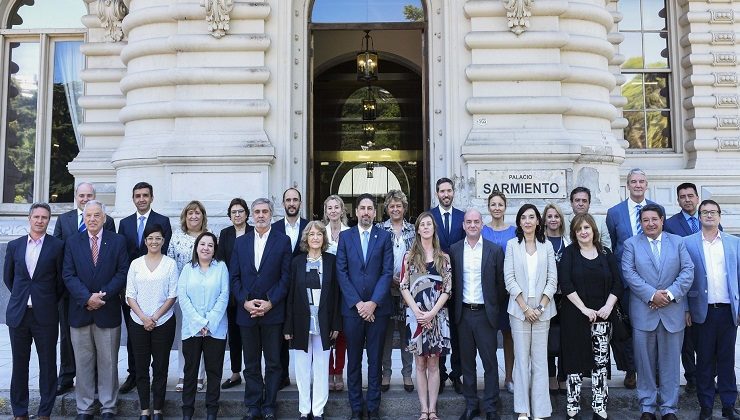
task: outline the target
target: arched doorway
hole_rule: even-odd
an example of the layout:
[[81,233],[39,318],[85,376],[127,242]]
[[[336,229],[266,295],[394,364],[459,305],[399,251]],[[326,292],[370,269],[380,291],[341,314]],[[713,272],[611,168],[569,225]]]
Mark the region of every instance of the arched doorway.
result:
[[[429,204],[427,156],[427,120],[425,62],[425,39],[426,27],[424,6],[420,0],[379,1],[375,0],[356,0],[348,3],[337,0],[315,0],[309,22],[310,81],[309,110],[309,172],[310,208],[315,217],[321,217],[324,198],[334,193],[343,197],[353,218],[354,197],[364,192],[375,194],[382,209],[383,197],[388,190],[400,188],[407,195],[409,202],[408,216],[419,214]],[[377,77],[371,79],[358,77],[357,54],[366,46],[367,34],[370,38],[369,49],[375,50],[378,56]],[[383,219],[384,212],[378,211],[378,220]]]

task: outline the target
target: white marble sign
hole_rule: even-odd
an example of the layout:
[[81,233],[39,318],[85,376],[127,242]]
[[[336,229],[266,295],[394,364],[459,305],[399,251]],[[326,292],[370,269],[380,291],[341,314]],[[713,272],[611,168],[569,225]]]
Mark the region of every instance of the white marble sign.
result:
[[476,170],[476,197],[485,200],[491,192],[495,190],[503,192],[507,198],[522,199],[563,199],[567,197],[566,170]]

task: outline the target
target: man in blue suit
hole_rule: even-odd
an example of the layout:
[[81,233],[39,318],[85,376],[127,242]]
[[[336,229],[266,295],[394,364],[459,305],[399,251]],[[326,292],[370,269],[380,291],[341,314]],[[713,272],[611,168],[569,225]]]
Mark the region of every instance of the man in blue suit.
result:
[[355,210],[358,221],[358,225],[340,233],[337,254],[337,276],[343,297],[341,307],[343,324],[347,345],[347,363],[348,395],[352,414],[350,419],[357,420],[362,418],[363,403],[362,386],[362,359],[363,349],[367,348],[368,376],[367,405],[369,420],[379,420],[379,415],[382,357],[386,327],[392,312],[390,293],[390,287],[393,275],[394,263],[391,237],[388,232],[374,225],[376,214],[376,205],[374,197],[366,193],[357,197]]
[[[300,192],[295,188],[292,187],[285,190],[283,194],[283,205],[285,214],[284,218],[273,223],[272,226],[275,232],[280,232],[287,235],[290,240],[292,256],[296,256],[301,252],[299,247],[301,235],[306,226],[308,221],[300,216],[300,209],[302,200]],[[289,363],[290,359],[289,342],[284,339],[280,353],[281,363],[283,370],[281,381],[281,389],[290,385],[289,374]]]
[[[148,226],[159,224],[164,229],[164,243],[161,250],[167,250],[172,233],[170,221],[167,217],[157,213],[150,208],[153,200],[153,188],[148,182],[139,182],[133,188],[132,198],[137,212],[126,217],[120,221],[118,233],[125,237],[129,263],[148,252],[144,242],[143,233]],[[128,376],[118,391],[123,394],[128,393],[136,387],[135,366],[135,360],[130,335],[127,335],[126,345],[128,354]],[[126,304],[126,300],[122,294],[121,304],[125,323],[128,330],[131,323],[130,307]]]
[[[649,204],[656,204],[649,200],[646,200],[645,195],[648,188],[648,182],[645,172],[640,169],[636,168],[629,171],[627,178],[627,189],[629,193],[629,198],[608,209],[606,220],[607,227],[611,240],[612,248],[617,262],[621,267],[621,260],[624,248],[624,242],[633,236],[643,233],[639,217],[640,209]],[[635,365],[634,360],[632,338],[619,342],[613,342],[612,346],[619,369],[626,371],[624,386],[629,389],[634,389],[636,385]],[[625,282],[625,289],[620,303],[623,309],[629,313],[630,291]]]
[[12,370],[10,398],[14,418],[28,418],[29,390],[29,367],[32,341],[35,343],[39,361],[39,389],[41,398],[38,411],[38,419],[49,419],[55,401],[57,381],[56,366],[56,351],[58,315],[57,304],[64,290],[61,273],[64,249],[64,242],[46,233],[51,215],[50,205],[44,203],[33,203],[29,213],[29,234],[9,242],[6,251],[4,269],[4,282],[11,293],[6,312],[6,323],[8,327],[12,354]]
[[[444,177],[437,180],[436,185],[436,193],[439,205],[429,210],[432,214],[438,227],[438,237],[442,250],[449,255],[451,245],[465,239],[463,224],[465,212],[453,207],[454,195],[454,182],[448,178]],[[451,352],[450,357],[451,369],[448,375],[446,368],[446,355],[440,356],[440,379],[439,392],[443,393],[448,377],[453,384],[456,393],[462,394],[462,385],[461,381],[462,371],[458,348],[457,328],[456,323],[450,323]],[[448,302],[448,306],[452,308],[454,296]]]
[[104,205],[97,201],[91,200],[86,203],[84,210],[84,220],[87,230],[67,239],[65,246],[63,277],[70,296],[69,320],[76,365],[86,367],[77,371],[76,396],[78,420],[91,420],[93,416],[96,386],[95,381],[97,370],[97,392],[103,419],[115,418],[118,390],[118,349],[120,345],[121,315],[120,291],[125,288],[129,262],[124,238],[118,234],[104,230],[103,226],[106,216]]
[[[253,420],[261,417],[265,420],[274,420],[276,415],[276,398],[283,377],[280,356],[280,351],[284,341],[282,331],[285,315],[285,301],[288,290],[289,274],[292,251],[289,238],[271,228],[271,220],[274,209],[271,201],[265,198],[258,198],[252,202],[251,211],[255,229],[236,239],[229,266],[231,291],[237,303],[237,312],[236,321],[239,326],[243,345],[245,392],[244,401],[248,412],[243,420]],[[263,383],[261,361],[264,356],[265,362],[265,374]]]
[[[75,359],[70,336],[70,330],[68,318],[68,309],[70,305],[69,294],[65,293],[59,304],[59,323],[60,361],[57,391],[57,395],[61,395],[72,389],[75,376]],[[75,189],[75,200],[76,208],[58,216],[54,227],[53,236],[64,241],[87,229],[84,223],[83,210],[85,205],[88,201],[96,199],[96,191],[93,185],[87,182],[80,182]],[[104,229],[111,232],[115,232],[115,222],[110,216],[106,216]]]
[[704,200],[699,207],[700,231],[685,238],[686,248],[694,263],[694,281],[688,293],[689,311],[686,315],[686,323],[695,330],[697,362],[696,369],[697,395],[701,409],[700,420],[711,419],[715,396],[714,376],[716,368],[717,379],[717,387],[722,405],[722,417],[736,420],[740,418],[735,412],[734,408],[738,393],[734,368],[735,356],[735,344],[740,311],[740,241],[736,236],[722,234],[720,230],[721,210],[719,204],[712,200]]
[[[637,369],[637,391],[642,414],[639,420],[656,420],[655,412],[660,411],[662,420],[676,420],[680,377],[680,357],[687,304],[684,298],[692,284],[694,266],[681,237],[663,232],[664,210],[656,204],[648,204],[640,210],[641,233],[626,240],[623,247],[622,266],[624,279],[630,289],[630,318],[633,325],[635,365]],[[659,377],[659,388],[656,384],[656,371]]]

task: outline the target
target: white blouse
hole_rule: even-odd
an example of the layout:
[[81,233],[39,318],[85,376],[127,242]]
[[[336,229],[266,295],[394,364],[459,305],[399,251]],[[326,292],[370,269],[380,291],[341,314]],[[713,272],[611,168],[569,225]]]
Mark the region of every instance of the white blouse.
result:
[[[165,255],[156,268],[151,272],[147,266],[143,255],[131,263],[128,273],[125,297],[135,300],[144,314],[151,317],[164,303],[168,299],[177,297],[178,272],[175,260]],[[174,313],[174,304],[158,320],[157,325],[163,325]],[[143,326],[143,321],[131,310],[132,320],[138,324]]]
[[531,255],[525,252],[526,256],[528,280],[528,285],[529,297],[531,298],[535,297],[535,293],[537,274],[537,268],[538,262],[537,253],[536,251]]
[[[326,224],[326,230],[328,238],[328,247],[326,252],[336,255],[338,246],[338,240],[333,242],[333,233],[331,229],[331,224]],[[341,223],[340,232],[346,231],[349,227]]]

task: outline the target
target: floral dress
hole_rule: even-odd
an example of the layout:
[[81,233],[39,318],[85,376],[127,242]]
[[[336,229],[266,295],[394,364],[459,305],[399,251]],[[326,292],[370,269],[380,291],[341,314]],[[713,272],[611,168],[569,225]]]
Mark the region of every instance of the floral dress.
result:
[[[406,324],[408,341],[406,351],[419,356],[436,356],[449,354],[451,348],[450,337],[449,317],[447,308],[441,308],[432,322],[432,328],[426,329],[418,324],[413,309],[406,307]],[[443,293],[451,294],[451,271],[448,263],[445,267],[441,276],[431,262],[427,263],[426,272],[420,272],[411,264],[405,265],[409,272],[402,276],[400,286],[401,290],[408,290],[416,303],[422,311],[429,311],[434,307]]]

